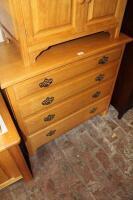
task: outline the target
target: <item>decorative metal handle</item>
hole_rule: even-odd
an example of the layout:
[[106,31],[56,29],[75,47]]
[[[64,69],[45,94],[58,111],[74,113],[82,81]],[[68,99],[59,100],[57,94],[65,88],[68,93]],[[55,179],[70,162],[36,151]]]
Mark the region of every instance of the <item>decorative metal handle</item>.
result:
[[55,118],[55,114],[50,115],[50,113],[48,116],[44,118],[44,121],[51,121]]
[[54,97],[47,97],[42,103],[42,105],[47,105],[51,104],[54,100]]
[[45,78],[44,81],[39,84],[39,85],[42,89],[44,87],[48,87],[53,83],[53,79],[51,78],[49,79]]
[[45,135],[49,137],[54,135],[56,132],[56,130],[52,130],[50,131]]
[[104,79],[105,75],[103,74],[99,74],[96,78],[95,80],[98,81],[102,81]]
[[80,4],[83,4],[85,1],[86,0],[78,0]]
[[99,60],[98,64],[107,64],[109,60],[109,57],[108,56],[104,56]]
[[90,112],[91,114],[96,112],[97,110],[97,108],[95,107],[91,109]]
[[95,92],[92,96],[93,98],[97,98],[101,95],[101,91],[99,91]]

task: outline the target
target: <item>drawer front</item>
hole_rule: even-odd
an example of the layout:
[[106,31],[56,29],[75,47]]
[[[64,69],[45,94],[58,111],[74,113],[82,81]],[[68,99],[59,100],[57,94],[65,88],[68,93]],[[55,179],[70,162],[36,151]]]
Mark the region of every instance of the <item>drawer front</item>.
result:
[[98,100],[108,95],[109,95],[111,89],[114,81],[112,80],[107,82],[106,82],[97,87],[91,89],[81,93],[67,100],[62,103],[53,106],[45,111],[43,111],[24,120],[29,134],[32,134],[42,129],[59,120],[79,110],[93,102]]
[[39,132],[27,137],[27,143],[33,150],[50,141],[56,138],[67,131],[73,128],[84,121],[95,115],[104,111],[107,107],[109,102],[109,98],[107,97],[101,100],[96,103],[92,104],[73,114],[68,117],[64,118],[64,119],[57,122]]
[[14,86],[14,89],[16,96],[17,99],[20,99],[24,97],[39,91],[45,91],[50,87],[57,84],[58,83],[64,81],[82,73],[86,72],[94,68],[103,68],[101,67],[111,62],[120,58],[121,53],[121,49],[119,48],[113,50],[105,52],[101,54],[94,56],[90,58],[83,59],[76,62],[72,63],[53,71],[38,76],[25,81]]
[[82,92],[90,87],[98,85],[106,80],[111,78],[114,77],[116,72],[117,66],[118,63],[112,63],[114,64],[110,64],[108,67],[106,66],[101,70],[97,70],[92,73],[88,73],[78,77],[70,81],[65,82],[64,84],[60,84],[58,87],[54,87],[50,89],[46,92],[46,91],[35,94],[23,99],[23,100],[18,101],[19,109],[22,116],[23,117],[25,117],[32,114],[37,112],[41,110],[47,109],[50,106],[62,101],[62,100],[75,95],[81,92]]

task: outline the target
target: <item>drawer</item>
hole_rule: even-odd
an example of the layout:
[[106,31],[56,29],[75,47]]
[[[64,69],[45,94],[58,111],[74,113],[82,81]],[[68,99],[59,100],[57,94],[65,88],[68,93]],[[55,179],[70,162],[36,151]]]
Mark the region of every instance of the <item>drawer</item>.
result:
[[73,128],[84,121],[89,119],[91,117],[102,112],[107,109],[110,98],[108,97],[105,98],[101,100],[96,103],[92,104],[69,116],[57,122],[42,130],[34,134],[27,137],[27,144],[28,148],[32,149],[32,153],[33,152],[39,147],[44,144],[45,144],[61,135],[67,131]]
[[24,120],[25,126],[27,127],[29,135],[40,130],[61,119],[84,107],[89,105],[89,104],[102,98],[108,95],[109,95],[111,89],[114,81],[112,80],[104,83],[99,86],[85,91],[73,97],[68,99],[62,103],[53,106],[45,111],[40,112]]
[[48,88],[61,82],[76,76],[82,73],[86,72],[95,68],[102,68],[102,66],[106,65],[106,64],[119,59],[121,54],[121,49],[119,48],[117,48],[110,51],[106,51],[100,54],[96,55],[95,56],[79,60],[80,61],[74,62],[72,63],[55,70],[35,77],[22,82],[18,84],[13,87],[16,95],[17,100],[18,99],[20,99],[24,97],[39,91],[46,91]]
[[65,99],[71,96],[73,96],[81,92],[82,92],[90,87],[98,85],[107,80],[115,76],[116,71],[118,63],[116,62],[113,63],[108,65],[109,66],[104,66],[103,69],[99,69],[94,71],[91,73],[87,73],[72,80],[66,82],[57,86],[53,87],[47,91],[40,92],[33,95],[27,97],[22,100],[19,100],[18,103],[19,109],[22,117],[25,117],[34,113],[38,112],[38,111],[46,109],[52,105],[57,104],[55,103],[61,102]]

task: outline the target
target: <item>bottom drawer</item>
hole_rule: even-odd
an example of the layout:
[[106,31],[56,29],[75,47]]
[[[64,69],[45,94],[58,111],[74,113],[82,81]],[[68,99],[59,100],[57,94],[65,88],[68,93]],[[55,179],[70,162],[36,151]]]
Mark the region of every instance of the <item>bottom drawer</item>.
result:
[[84,108],[79,111],[74,113],[63,119],[55,123],[40,131],[39,131],[32,135],[27,137],[27,146],[29,151],[32,155],[36,150],[36,149],[42,145],[47,143],[52,140],[56,138],[65,132],[71,129],[77,125],[88,119],[93,116],[106,110],[109,102],[109,97],[106,97],[101,100],[90,105]]

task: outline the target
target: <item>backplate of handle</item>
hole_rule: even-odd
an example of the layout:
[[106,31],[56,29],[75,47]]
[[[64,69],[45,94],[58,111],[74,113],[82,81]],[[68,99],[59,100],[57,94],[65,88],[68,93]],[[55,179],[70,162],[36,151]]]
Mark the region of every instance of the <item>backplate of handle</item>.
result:
[[92,96],[93,98],[97,98],[101,95],[101,91],[96,91]]
[[56,130],[51,130],[45,135],[49,137],[54,135],[56,132]]
[[55,118],[55,114],[49,114],[48,116],[44,118],[44,121],[51,121]]
[[53,79],[51,78],[47,79],[49,78],[45,78],[43,82],[39,83],[40,88],[47,87],[48,87],[53,83]]
[[42,101],[42,105],[47,105],[51,104],[54,100],[54,97],[47,97],[46,99]]
[[105,77],[105,75],[103,74],[99,74],[96,78],[95,80],[98,81],[102,81]]
[[95,107],[91,109],[90,112],[92,114],[96,112],[97,110],[97,108]]
[[104,56],[99,60],[98,64],[103,65],[108,63],[109,59],[109,57],[108,56]]

